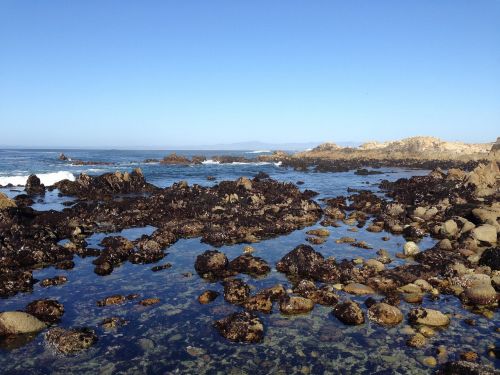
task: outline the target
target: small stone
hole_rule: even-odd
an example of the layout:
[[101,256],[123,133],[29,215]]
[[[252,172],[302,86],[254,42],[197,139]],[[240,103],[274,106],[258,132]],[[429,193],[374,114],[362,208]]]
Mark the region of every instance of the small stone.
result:
[[410,311],[408,315],[408,318],[411,323],[422,324],[430,326],[445,326],[449,324],[450,320],[448,316],[437,310],[430,309],[426,308],[418,308]]
[[407,342],[406,342],[408,346],[417,348],[421,348],[425,346],[427,342],[426,338],[422,335],[422,334],[418,333],[416,334],[407,340]]
[[472,362],[477,362],[479,358],[478,354],[472,351],[468,351],[460,354],[460,358],[465,361]]
[[327,237],[330,235],[330,231],[329,230],[324,228],[319,228],[321,229],[315,229],[307,231],[306,234],[321,237]]
[[368,308],[368,318],[373,321],[379,324],[384,325],[396,325],[402,322],[403,318],[403,314],[397,307],[384,303],[377,303]]
[[159,298],[149,298],[142,300],[137,304],[144,306],[150,306],[156,304],[157,304],[161,301],[160,300]]
[[239,313],[235,313],[223,319],[219,320],[214,323],[215,328],[217,329],[222,336],[231,341],[253,343],[262,341],[264,334],[264,328],[260,319],[256,316],[248,312],[243,312]]
[[107,306],[120,304],[126,301],[126,297],[122,295],[111,295],[113,296],[109,296],[101,300],[97,301],[97,306],[102,307]]
[[358,283],[350,283],[344,287],[344,291],[351,294],[359,295],[374,294],[375,292],[372,288],[366,285]]
[[437,364],[437,359],[431,356],[427,356],[423,358],[422,361],[423,364],[428,367],[435,367]]
[[314,302],[308,298],[291,296],[293,297],[285,298],[280,302],[280,310],[283,314],[290,315],[301,314],[306,313],[310,311],[314,308]]
[[221,294],[216,291],[210,290],[206,290],[208,291],[204,291],[198,298],[199,303],[202,304],[207,304],[215,300],[215,299]]
[[435,334],[435,330],[428,326],[421,326],[418,330],[421,334],[428,338],[431,337],[433,337]]
[[420,250],[418,246],[415,242],[411,241],[408,242],[404,244],[404,255],[408,256],[412,256],[415,255],[420,252]]
[[346,302],[337,304],[333,309],[333,313],[335,317],[345,324],[352,325],[356,325],[363,324],[365,320],[364,314],[361,308],[358,303],[351,301]]

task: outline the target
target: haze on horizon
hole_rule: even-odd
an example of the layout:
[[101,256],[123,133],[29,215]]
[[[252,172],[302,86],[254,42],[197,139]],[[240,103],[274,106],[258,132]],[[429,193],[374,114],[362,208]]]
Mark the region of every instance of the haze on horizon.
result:
[[473,2],[467,0],[417,1],[271,1],[234,2],[229,0],[201,1],[68,1],[56,0],[48,2],[5,0],[0,6],[0,146],[49,147],[84,147],[156,148],[237,143],[253,140],[274,144],[300,143],[384,141],[419,135],[436,136],[448,141],[493,142],[500,132],[500,2],[492,0]]

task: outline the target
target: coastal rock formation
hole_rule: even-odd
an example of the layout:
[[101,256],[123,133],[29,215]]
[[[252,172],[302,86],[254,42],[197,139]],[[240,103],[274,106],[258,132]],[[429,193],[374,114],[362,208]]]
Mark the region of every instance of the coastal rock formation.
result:
[[384,325],[396,325],[402,322],[403,318],[403,314],[397,307],[384,303],[377,303],[369,307],[368,312],[368,318],[373,321],[379,324]]
[[4,193],[0,192],[0,210],[3,210],[9,208],[15,207],[17,206],[14,200],[8,198]]
[[45,194],[45,187],[41,182],[39,178],[35,175],[30,175],[27,180],[25,187],[25,190],[28,195],[41,195]]
[[353,301],[345,301],[347,302],[340,303],[335,306],[333,310],[333,313],[335,317],[345,324],[350,325],[356,325],[363,324],[365,320],[364,314],[359,304]]

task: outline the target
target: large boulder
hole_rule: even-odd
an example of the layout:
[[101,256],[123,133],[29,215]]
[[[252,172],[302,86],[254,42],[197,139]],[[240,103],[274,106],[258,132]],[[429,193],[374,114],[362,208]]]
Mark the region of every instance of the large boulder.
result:
[[9,335],[20,334],[33,333],[38,332],[46,328],[46,324],[44,323],[34,316],[24,312],[15,311],[6,312],[0,313],[0,337]]
[[489,196],[497,192],[498,190],[500,178],[500,171],[498,165],[496,161],[493,161],[487,165],[481,164],[472,171],[469,175],[467,179],[468,184],[473,185],[475,189],[476,196],[480,197],[484,197]]
[[264,334],[264,327],[260,319],[254,314],[247,312],[233,313],[227,317],[217,321],[214,324],[215,327],[222,336],[231,341],[238,342],[254,343],[262,341]]
[[324,262],[324,258],[323,255],[315,251],[310,245],[300,245],[287,254],[277,263],[276,268],[279,271],[288,275],[310,277],[316,273]]
[[25,191],[26,191],[28,195],[35,195],[39,194],[41,195],[45,194],[45,187],[41,182],[39,178],[35,175],[30,175],[27,180],[25,187]]

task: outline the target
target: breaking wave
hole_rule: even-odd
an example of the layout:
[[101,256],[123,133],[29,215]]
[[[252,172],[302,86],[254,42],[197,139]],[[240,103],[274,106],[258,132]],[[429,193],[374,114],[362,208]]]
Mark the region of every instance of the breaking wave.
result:
[[[46,186],[50,186],[59,181],[66,179],[73,181],[75,180],[75,176],[71,172],[67,171],[57,171],[59,172],[35,174],[40,178],[42,184]],[[16,176],[0,176],[0,186],[5,186],[9,184],[16,186],[24,186],[29,176],[30,175],[18,175]]]

